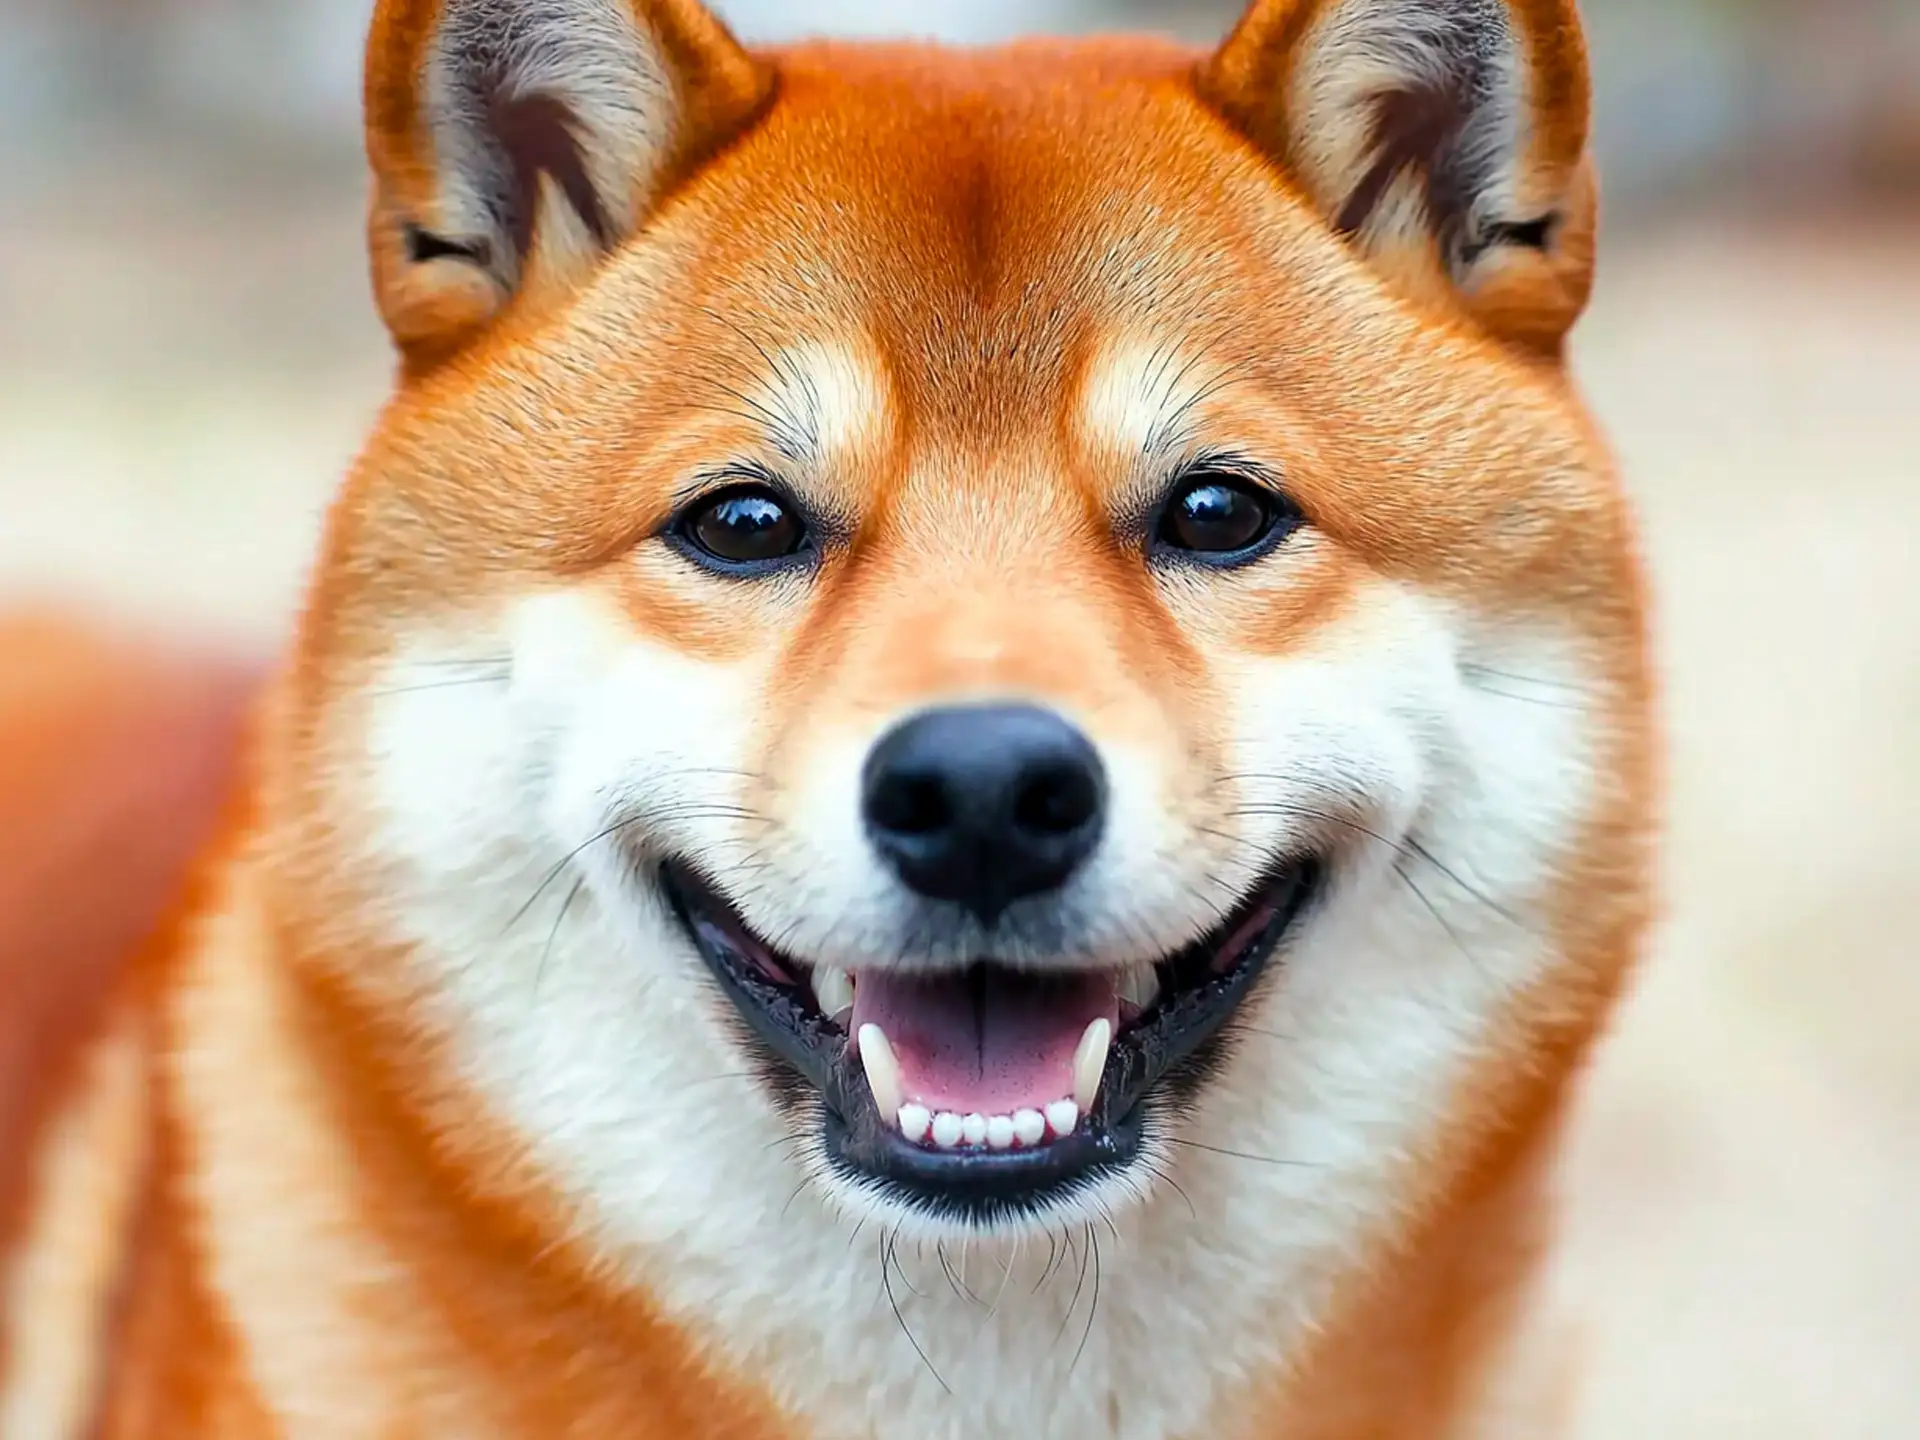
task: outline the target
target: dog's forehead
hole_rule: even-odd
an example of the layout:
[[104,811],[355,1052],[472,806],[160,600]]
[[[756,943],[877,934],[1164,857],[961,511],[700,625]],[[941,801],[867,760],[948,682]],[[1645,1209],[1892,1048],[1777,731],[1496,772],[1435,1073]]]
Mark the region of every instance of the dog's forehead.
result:
[[[780,102],[753,135],[690,188],[668,227],[699,236],[687,249],[694,275],[672,301],[688,344],[749,379],[822,391],[816,409],[882,394],[921,435],[995,454],[1058,429],[1098,393],[1111,394],[1178,351],[1210,351],[1225,366],[1262,331],[1267,351],[1287,311],[1350,269],[1268,172],[1192,96],[1181,69],[1154,47],[1125,65],[1100,66],[1101,51],[919,59],[917,52],[842,52],[792,65]],[[1313,348],[1316,326],[1293,324],[1294,346]]]

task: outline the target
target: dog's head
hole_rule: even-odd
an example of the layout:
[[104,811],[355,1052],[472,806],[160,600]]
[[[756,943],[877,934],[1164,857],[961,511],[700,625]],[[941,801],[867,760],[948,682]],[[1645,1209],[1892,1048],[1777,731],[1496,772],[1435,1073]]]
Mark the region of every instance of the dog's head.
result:
[[448,1121],[448,1145],[511,1137],[488,1183],[544,1186],[599,1247],[708,1253],[836,1210],[954,1234],[1252,1204],[1311,1216],[1327,1244],[1409,1212],[1571,1066],[1611,992],[1642,917],[1648,784],[1638,580],[1627,510],[1562,366],[1562,341],[1587,297],[1594,221],[1583,50],[1569,0],[1263,0],[1210,58],[1143,43],[748,52],[691,0],[386,0],[374,25],[368,90],[375,287],[402,356],[400,383],[334,514],[276,747],[274,810],[288,905],[323,968]]

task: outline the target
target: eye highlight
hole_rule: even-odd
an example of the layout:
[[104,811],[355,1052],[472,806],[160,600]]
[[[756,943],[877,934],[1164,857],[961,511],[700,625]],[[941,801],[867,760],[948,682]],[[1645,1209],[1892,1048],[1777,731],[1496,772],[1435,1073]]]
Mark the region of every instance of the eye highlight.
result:
[[810,529],[794,502],[765,485],[741,485],[697,499],[676,518],[668,531],[692,559],[731,574],[754,574],[777,568],[810,548]]
[[1233,565],[1257,558],[1305,522],[1299,507],[1277,491],[1249,477],[1216,467],[1204,467],[1185,476],[1169,495],[1160,512],[1150,543],[1156,551],[1183,556],[1214,565]]

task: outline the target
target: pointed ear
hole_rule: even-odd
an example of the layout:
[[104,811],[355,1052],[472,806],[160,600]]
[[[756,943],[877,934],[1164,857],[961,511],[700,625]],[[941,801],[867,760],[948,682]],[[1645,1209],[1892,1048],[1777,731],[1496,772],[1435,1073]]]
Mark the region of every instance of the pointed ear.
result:
[[771,88],[767,73],[696,0],[379,0],[370,38],[366,74],[367,143],[375,178],[369,238],[377,300],[395,340],[410,359],[432,358],[468,339],[519,295],[575,284],[642,222],[658,196],[752,120]]
[[1397,285],[1417,296],[1463,309],[1495,335],[1535,348],[1555,350],[1584,307],[1591,286],[1596,197],[1587,146],[1591,84],[1574,0],[1258,0],[1200,73],[1203,98],[1259,146],[1301,188],[1323,218]]

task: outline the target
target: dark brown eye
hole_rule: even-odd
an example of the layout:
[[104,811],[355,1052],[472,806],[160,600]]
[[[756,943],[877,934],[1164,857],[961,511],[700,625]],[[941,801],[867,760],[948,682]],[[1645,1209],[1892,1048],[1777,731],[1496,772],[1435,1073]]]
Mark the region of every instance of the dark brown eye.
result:
[[763,488],[742,488],[699,502],[676,527],[696,551],[730,567],[761,568],[797,554],[808,544],[807,526],[789,503],[771,491]]
[[1299,522],[1299,512],[1279,496],[1240,478],[1204,474],[1189,480],[1170,497],[1160,521],[1156,539],[1163,548],[1228,561],[1260,545],[1282,526],[1290,529]]

